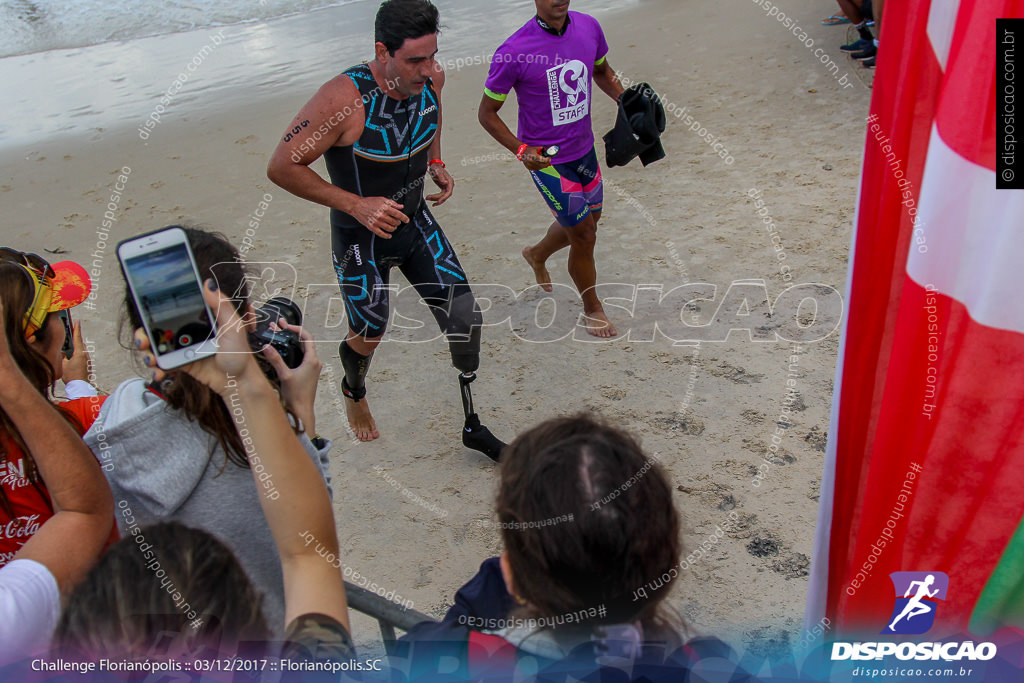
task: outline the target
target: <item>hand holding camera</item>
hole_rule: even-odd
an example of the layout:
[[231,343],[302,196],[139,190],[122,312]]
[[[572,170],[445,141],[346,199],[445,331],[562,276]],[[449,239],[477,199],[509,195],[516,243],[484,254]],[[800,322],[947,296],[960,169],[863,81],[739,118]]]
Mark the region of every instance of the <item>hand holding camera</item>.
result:
[[[305,350],[297,330],[301,330],[302,318],[301,309],[289,299],[284,297],[273,297],[256,311],[256,328],[252,335],[251,345],[255,352],[268,345],[275,350],[285,366],[291,369],[298,368],[302,363]],[[279,325],[282,320],[286,323],[285,328]]]
[[301,311],[293,302],[282,297],[274,297],[258,310],[257,330],[252,336],[252,347],[257,350],[263,343],[262,354],[275,372],[280,383],[282,397],[291,410],[302,421],[303,429],[311,435],[316,434],[314,405],[322,364],[317,355],[312,335],[301,327]]
[[[250,333],[242,319],[237,314],[232,300],[215,289],[214,281],[208,280],[203,287],[205,303],[214,314],[217,337],[217,354],[186,364],[180,368],[211,388],[226,399],[243,384],[258,375],[257,385],[270,385],[256,361],[253,351],[260,352],[276,373],[282,396],[289,407],[301,421],[306,431],[315,435],[315,420],[314,403],[322,364],[317,355],[312,336],[300,326],[301,312],[295,304],[284,298],[273,298],[257,311],[256,330]],[[157,366],[148,337],[143,329],[135,330],[136,345],[143,353],[143,362],[153,370],[153,380],[160,383],[168,374]]]
[[[174,226],[119,243],[118,252],[127,283],[144,327],[135,331],[136,347],[144,351],[145,364],[154,370],[153,380],[160,383],[169,371],[179,367],[224,397],[238,390],[242,380],[266,370],[269,376],[254,384],[271,386],[266,380],[277,376],[282,397],[308,432],[315,433],[314,401],[321,367],[311,336],[301,329],[302,313],[296,304],[284,297],[274,297],[257,310],[238,317],[233,300],[219,292],[214,279],[201,283],[195,259],[184,230]],[[261,353],[267,362],[261,367],[255,360],[254,353]]]

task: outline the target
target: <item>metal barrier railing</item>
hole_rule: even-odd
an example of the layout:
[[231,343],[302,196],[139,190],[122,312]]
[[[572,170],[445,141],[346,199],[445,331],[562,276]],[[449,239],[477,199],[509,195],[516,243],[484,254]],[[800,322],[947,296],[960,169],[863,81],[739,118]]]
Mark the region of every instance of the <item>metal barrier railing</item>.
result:
[[404,607],[365,589],[345,581],[345,589],[349,607],[368,616],[377,620],[386,652],[391,656],[397,637],[395,632],[396,628],[407,632],[415,625],[425,621],[436,622],[433,618],[413,609]]

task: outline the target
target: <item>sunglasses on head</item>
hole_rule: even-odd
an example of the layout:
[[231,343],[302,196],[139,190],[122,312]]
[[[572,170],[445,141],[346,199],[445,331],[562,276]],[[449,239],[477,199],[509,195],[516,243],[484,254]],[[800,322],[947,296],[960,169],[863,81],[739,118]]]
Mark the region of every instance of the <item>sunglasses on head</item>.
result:
[[48,261],[36,254],[23,252],[7,247],[0,247],[0,261],[16,263],[25,267],[41,278],[55,278],[55,272]]
[[[0,247],[0,262],[8,262],[22,266],[28,273],[33,284],[34,290],[33,300],[25,314],[24,321],[26,337],[31,337],[42,325],[49,312],[39,305],[44,295],[50,291],[49,280],[55,277],[55,272],[52,267],[45,259],[34,253],[27,253],[6,247]],[[45,305],[50,305],[48,300]]]

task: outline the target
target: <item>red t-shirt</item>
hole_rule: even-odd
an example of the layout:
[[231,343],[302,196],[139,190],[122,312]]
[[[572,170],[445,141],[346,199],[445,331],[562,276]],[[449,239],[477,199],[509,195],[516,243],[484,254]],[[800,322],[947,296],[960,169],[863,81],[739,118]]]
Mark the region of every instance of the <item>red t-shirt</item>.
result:
[[[42,481],[31,482],[27,477],[28,463],[23,452],[9,435],[0,433],[0,444],[3,450],[3,457],[0,463],[0,487],[9,501],[14,515],[10,516],[0,507],[0,568],[8,563],[31,536],[54,514],[47,489]],[[79,398],[61,403],[58,408],[78,419],[84,431],[90,427],[97,417],[106,396]],[[112,538],[116,541],[117,535],[115,526]]]

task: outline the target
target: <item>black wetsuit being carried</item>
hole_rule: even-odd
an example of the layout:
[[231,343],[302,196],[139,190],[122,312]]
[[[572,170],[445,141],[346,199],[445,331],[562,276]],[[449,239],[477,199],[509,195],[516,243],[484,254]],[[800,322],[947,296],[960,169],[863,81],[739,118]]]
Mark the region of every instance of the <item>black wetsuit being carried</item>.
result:
[[[353,81],[362,96],[365,118],[364,130],[355,145],[330,147],[323,156],[333,185],[361,197],[386,197],[400,204],[410,222],[401,224],[388,239],[381,239],[346,212],[331,209],[333,259],[351,331],[371,340],[383,336],[390,315],[389,286],[391,268],[398,267],[427,305],[449,343],[453,365],[459,371],[466,422],[463,431],[463,444],[497,460],[504,444],[490,434],[474,412],[469,384],[474,380],[479,361],[482,317],[460,262],[442,230],[426,206],[424,191],[430,147],[437,133],[440,116],[438,97],[429,79],[421,93],[400,101],[386,95],[365,63],[343,72]],[[339,350],[345,373],[343,392],[357,402],[365,395],[365,378],[371,357],[357,353],[344,341]]]

